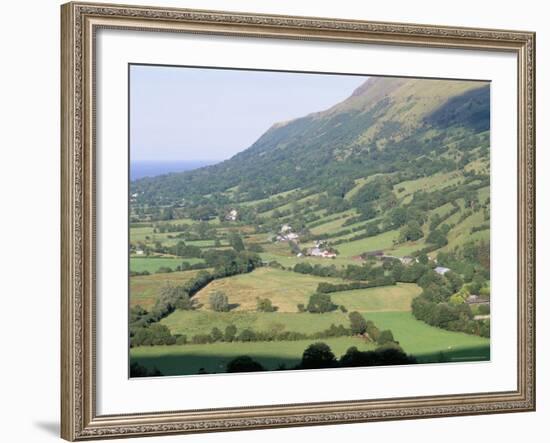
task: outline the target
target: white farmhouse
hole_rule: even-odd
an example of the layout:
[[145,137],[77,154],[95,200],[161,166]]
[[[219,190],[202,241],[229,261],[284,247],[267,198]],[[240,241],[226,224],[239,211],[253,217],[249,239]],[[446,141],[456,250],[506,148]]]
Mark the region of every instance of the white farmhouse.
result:
[[315,248],[310,248],[308,251],[308,255],[315,257],[328,258],[335,258],[337,254],[327,251],[329,250],[318,248],[320,247],[313,247]]
[[445,275],[446,273],[450,271],[450,269],[445,267],[439,266],[435,268],[434,267],[434,271],[440,275]]
[[238,216],[238,212],[236,209],[232,209],[226,214],[225,219],[228,221],[236,221]]
[[321,249],[317,247],[313,248],[312,248],[308,251],[310,256],[318,257],[322,256],[323,251],[321,251]]

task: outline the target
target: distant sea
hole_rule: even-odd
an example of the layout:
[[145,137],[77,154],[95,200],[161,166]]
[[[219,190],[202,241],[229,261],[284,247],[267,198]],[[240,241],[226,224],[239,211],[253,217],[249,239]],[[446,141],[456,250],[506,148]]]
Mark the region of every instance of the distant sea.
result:
[[139,161],[131,162],[130,167],[130,180],[133,181],[145,177],[152,177],[165,174],[179,172],[187,171],[214,164],[220,162],[215,160],[194,160],[190,161]]

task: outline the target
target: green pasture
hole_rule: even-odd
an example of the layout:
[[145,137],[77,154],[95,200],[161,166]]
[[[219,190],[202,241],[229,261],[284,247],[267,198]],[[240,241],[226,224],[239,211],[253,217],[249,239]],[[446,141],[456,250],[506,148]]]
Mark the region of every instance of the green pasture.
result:
[[350,257],[359,255],[365,252],[377,250],[387,250],[392,248],[394,241],[398,239],[399,235],[399,230],[391,230],[375,236],[359,240],[343,243],[335,246],[340,255]]
[[184,261],[191,264],[202,263],[203,259],[198,258],[165,257],[130,257],[130,271],[141,272],[146,271],[150,273],[154,273],[161,267],[167,267],[173,270]]
[[421,288],[415,284],[403,283],[399,283],[395,285],[338,292],[330,294],[334,304],[345,306],[348,311],[372,312],[379,311],[410,311],[412,300],[421,293]]
[[228,325],[235,325],[239,331],[249,328],[258,331],[269,331],[274,329],[284,331],[300,332],[309,334],[322,331],[329,328],[331,324],[340,325],[349,325],[348,315],[338,311],[322,314],[278,312],[271,313],[243,311],[218,312],[203,310],[187,311],[177,310],[160,322],[170,329],[173,334],[184,334],[190,337],[197,334],[209,334],[214,326],[223,331]]
[[436,362],[441,357],[440,352],[449,361],[471,361],[488,360],[490,356],[490,343],[489,339],[459,332],[453,332],[430,326],[425,323],[415,319],[411,312],[373,312],[363,314],[366,319],[371,320],[381,329],[390,329],[396,339],[407,353],[415,355],[420,362]]

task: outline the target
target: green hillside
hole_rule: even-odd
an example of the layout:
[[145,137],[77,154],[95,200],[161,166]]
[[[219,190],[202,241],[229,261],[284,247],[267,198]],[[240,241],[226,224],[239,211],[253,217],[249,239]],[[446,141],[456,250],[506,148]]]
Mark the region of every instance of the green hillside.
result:
[[[247,149],[224,162],[189,172],[144,179],[132,183],[132,193],[139,192],[141,201],[179,201],[183,198],[210,195],[209,200],[223,202],[263,199],[275,194],[307,186],[334,192],[336,184],[348,191],[353,186],[351,179],[369,176],[378,172],[399,171],[413,177],[438,169],[453,170],[456,162],[441,163],[439,156],[462,142],[469,144],[468,149],[474,148],[477,142],[469,137],[489,129],[489,84],[481,82],[391,78],[371,78],[345,101],[327,110],[284,123],[276,124]],[[421,164],[408,163],[422,158]]]

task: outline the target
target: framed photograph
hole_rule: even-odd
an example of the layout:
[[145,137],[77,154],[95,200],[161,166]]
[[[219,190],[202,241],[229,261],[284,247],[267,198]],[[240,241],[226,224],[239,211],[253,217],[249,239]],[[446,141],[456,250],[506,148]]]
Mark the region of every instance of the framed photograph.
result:
[[219,431],[526,411],[535,410],[535,34],[530,32],[82,3],[62,5],[62,437],[71,440]]

